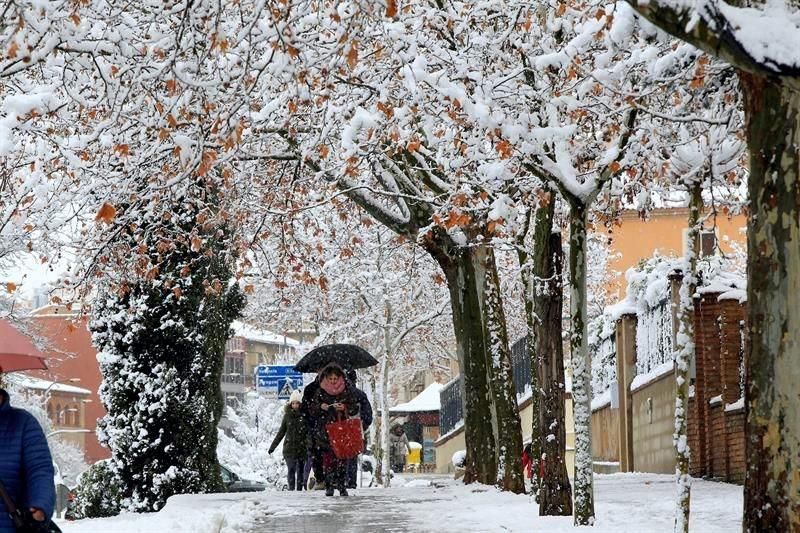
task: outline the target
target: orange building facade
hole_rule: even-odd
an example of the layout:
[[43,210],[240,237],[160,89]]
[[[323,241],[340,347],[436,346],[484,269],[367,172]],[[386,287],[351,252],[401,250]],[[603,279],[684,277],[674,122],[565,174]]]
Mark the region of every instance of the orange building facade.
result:
[[106,414],[98,394],[101,378],[96,349],[92,345],[90,333],[87,326],[87,319],[68,312],[59,306],[51,305],[37,310],[29,317],[32,332],[41,337],[47,342],[47,362],[49,370],[30,374],[45,379],[65,383],[74,382],[82,388],[89,390],[89,396],[84,403],[82,418],[69,425],[89,430],[82,439],[87,462],[91,463],[110,457],[109,451],[100,445],[95,433],[98,419]]
[[[657,253],[663,256],[683,256],[685,233],[687,228],[688,212],[686,208],[653,209],[646,220],[642,219],[637,211],[627,211],[623,213],[619,226],[615,226],[612,230],[603,230],[610,239],[610,253],[617,256],[610,258],[607,268],[620,273],[612,284],[611,292],[616,294],[618,299],[624,297],[626,288],[625,271]],[[727,254],[733,251],[731,241],[745,247],[746,241],[745,229],[747,222],[745,215],[727,216],[720,213],[716,218],[710,217],[705,224],[706,231],[714,231],[716,240],[722,252]]]

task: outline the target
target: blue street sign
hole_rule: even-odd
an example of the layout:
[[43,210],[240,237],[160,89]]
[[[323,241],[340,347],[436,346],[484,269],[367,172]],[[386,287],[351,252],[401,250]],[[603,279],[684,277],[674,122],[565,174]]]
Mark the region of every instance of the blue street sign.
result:
[[258,391],[271,396],[275,396],[279,399],[288,399],[293,391],[302,388],[303,384],[303,378],[302,373],[297,372],[293,369],[293,365],[258,365],[255,374],[256,387]]

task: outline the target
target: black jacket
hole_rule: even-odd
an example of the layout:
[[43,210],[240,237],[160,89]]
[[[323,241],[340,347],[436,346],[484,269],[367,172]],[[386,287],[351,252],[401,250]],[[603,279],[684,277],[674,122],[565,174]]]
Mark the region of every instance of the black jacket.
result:
[[[322,404],[331,405],[335,403],[344,403],[346,416],[351,417],[360,415],[360,404],[356,387],[347,381],[343,392],[336,396],[330,395],[317,384],[310,383],[309,387],[314,387],[305,404],[305,414],[310,434],[310,439],[313,447],[321,449],[328,449],[329,447],[326,425],[337,420],[339,415],[332,409],[323,412]],[[304,402],[307,397],[304,393]]]
[[305,459],[307,452],[307,429],[304,417],[300,410],[294,410],[287,404],[280,428],[269,449],[269,453],[273,452],[284,437],[283,454],[284,458],[299,459]]

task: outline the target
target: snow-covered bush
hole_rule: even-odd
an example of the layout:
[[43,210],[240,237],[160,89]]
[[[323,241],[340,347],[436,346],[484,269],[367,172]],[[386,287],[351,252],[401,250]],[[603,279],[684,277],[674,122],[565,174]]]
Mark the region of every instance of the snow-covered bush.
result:
[[95,463],[84,473],[80,477],[75,493],[76,499],[75,518],[91,518],[115,516],[120,513],[121,484],[114,470],[110,468],[109,460],[103,460]]
[[461,469],[465,468],[466,464],[466,450],[459,450],[453,454],[451,461],[455,469]]
[[253,395],[249,395],[238,410],[226,408],[225,419],[225,430],[220,428],[217,452],[220,463],[241,477],[280,486],[283,481],[285,471],[280,445],[272,455],[267,452],[271,443],[278,431],[282,420],[285,406],[284,402]]
[[[140,512],[159,510],[173,494],[213,492],[224,488],[217,464],[217,427],[224,407],[220,385],[226,341],[232,333],[230,325],[244,307],[244,296],[233,279],[232,250],[228,248],[232,229],[223,219],[214,218],[206,206],[219,200],[218,192],[197,181],[195,187],[170,197],[171,214],[167,221],[148,211],[125,213],[137,221],[121,228],[111,253],[118,258],[133,248],[146,251],[137,268],[110,274],[93,305],[90,329],[103,376],[99,394],[107,413],[98,423],[98,437],[112,452],[109,467],[117,473],[122,484],[123,509]],[[194,227],[198,219],[207,220],[201,229]]]

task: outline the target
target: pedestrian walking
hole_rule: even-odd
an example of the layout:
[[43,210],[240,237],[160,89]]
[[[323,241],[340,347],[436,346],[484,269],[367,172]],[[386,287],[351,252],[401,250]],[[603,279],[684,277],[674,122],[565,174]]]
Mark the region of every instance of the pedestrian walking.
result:
[[[358,401],[364,432],[369,428],[373,420],[373,411],[366,393],[356,387],[354,391]],[[348,460],[347,467],[347,488],[357,488],[358,468],[359,458],[357,457]],[[357,376],[355,370],[348,370],[346,374],[347,380],[355,386]]]
[[[361,415],[358,389],[351,383],[347,382],[342,366],[332,363],[324,367],[320,374],[319,384],[308,403],[308,418],[313,454],[321,457],[327,496],[333,496],[335,488],[343,496],[347,496],[347,460],[336,457],[331,448],[326,428],[327,424],[337,421],[341,418],[351,418]],[[316,473],[316,464],[314,468]]]
[[401,424],[395,423],[392,427],[389,435],[390,453],[390,463],[392,470],[396,473],[403,473],[406,462],[406,457],[410,451],[409,442],[404,430]]
[[[50,522],[55,506],[54,467],[47,440],[40,425],[34,417],[26,411],[12,407],[9,394],[0,388],[0,480],[10,503],[20,511],[22,519],[28,522],[30,531],[59,531]],[[15,533],[17,529],[9,514],[9,507],[4,497],[0,497],[0,533]]]
[[307,442],[308,438],[305,420],[300,410],[302,397],[299,391],[293,391],[287,404],[280,428],[269,449],[270,454],[274,452],[280,442],[284,439],[283,450],[283,456],[287,466],[288,487],[290,491],[306,489],[304,470],[307,453]]
[[[307,445],[308,451],[306,468],[304,474],[304,480],[307,484],[308,490],[324,488],[324,474],[322,452],[319,446],[316,446],[313,438],[316,421],[312,418],[311,411],[311,405],[314,397],[320,386],[322,372],[319,372],[314,381],[304,387],[301,405],[301,412],[304,418],[308,435]],[[313,471],[313,478],[311,475]]]

